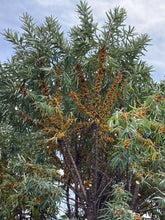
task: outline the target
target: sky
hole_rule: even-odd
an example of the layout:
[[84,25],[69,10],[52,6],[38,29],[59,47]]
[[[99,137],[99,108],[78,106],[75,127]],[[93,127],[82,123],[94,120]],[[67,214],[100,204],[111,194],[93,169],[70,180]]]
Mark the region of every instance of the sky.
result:
[[[151,75],[154,80],[158,82],[161,80],[165,79],[165,0],[86,0],[91,7],[93,11],[93,15],[96,22],[99,23],[99,26],[103,25],[106,19],[105,13],[110,10],[118,6],[126,8],[127,14],[126,24],[134,26],[137,33],[147,33],[150,37],[152,39],[151,44],[147,49],[148,49],[144,58],[143,58],[148,64],[153,66],[153,70]],[[70,28],[74,25],[78,24],[78,19],[76,11],[79,0],[0,0],[0,33],[4,33],[4,29],[10,28],[15,31],[21,31],[21,26],[22,24],[19,18],[21,16],[26,12],[32,16],[37,24],[43,23],[45,16],[50,16],[52,15],[57,18],[62,27],[63,32],[68,32]],[[9,42],[5,41],[3,36],[0,34],[0,62],[2,63],[11,58],[13,51],[12,46]]]

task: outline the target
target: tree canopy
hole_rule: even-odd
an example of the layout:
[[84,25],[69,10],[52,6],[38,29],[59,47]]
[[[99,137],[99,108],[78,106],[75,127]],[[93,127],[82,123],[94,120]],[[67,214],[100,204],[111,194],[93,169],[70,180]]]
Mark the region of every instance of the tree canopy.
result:
[[165,90],[164,83],[156,84],[150,76],[151,68],[142,58],[147,50],[150,40],[147,34],[137,34],[134,27],[127,26],[125,22],[127,15],[125,9],[119,7],[107,12],[104,26],[100,30],[93,19],[92,11],[86,2],[80,1],[77,10],[80,23],[70,29],[69,36],[65,37],[57,20],[51,16],[45,18],[45,22],[39,25],[35,24],[32,17],[26,13],[20,18],[22,25],[22,32],[18,33],[8,29],[3,34],[6,39],[12,43],[14,51],[12,58],[0,66],[0,116],[1,122],[0,147],[0,219],[89,219],[125,219],[140,220],[144,214],[148,214],[154,219],[163,219],[165,206],[165,98]]

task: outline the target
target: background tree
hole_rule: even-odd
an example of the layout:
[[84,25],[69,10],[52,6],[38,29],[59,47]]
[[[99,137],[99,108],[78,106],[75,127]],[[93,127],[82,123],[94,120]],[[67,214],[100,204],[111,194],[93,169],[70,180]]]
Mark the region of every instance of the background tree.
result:
[[[15,52],[11,60],[1,66],[0,86],[1,106],[1,174],[1,218],[13,219],[18,216],[22,219],[44,219],[59,218],[59,208],[66,212],[63,218],[76,219],[124,219],[140,219],[144,213],[149,213],[156,219],[162,219],[164,204],[164,131],[165,127],[164,118],[164,109],[165,104],[163,94],[164,88],[159,89],[150,76],[150,68],[141,58],[150,40],[146,34],[140,35],[135,34],[134,28],[125,25],[126,11],[119,7],[106,13],[107,21],[100,31],[94,22],[91,10],[87,3],[81,1],[78,8],[80,24],[70,29],[70,40],[65,39],[57,20],[52,17],[46,17],[44,24],[37,26],[30,15],[25,14],[19,19],[23,22],[22,35],[7,29],[4,34],[7,40],[12,42]],[[58,205],[63,198],[63,205]]]

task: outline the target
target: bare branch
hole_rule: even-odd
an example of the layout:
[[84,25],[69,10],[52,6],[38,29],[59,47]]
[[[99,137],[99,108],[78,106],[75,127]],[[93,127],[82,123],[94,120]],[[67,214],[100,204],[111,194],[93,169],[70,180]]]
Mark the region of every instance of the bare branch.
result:
[[85,198],[87,197],[85,189],[80,175],[77,167],[75,162],[69,149],[69,147],[67,143],[63,137],[63,142],[68,155],[71,162],[73,166],[73,168],[75,172],[79,182],[80,186],[81,189]]

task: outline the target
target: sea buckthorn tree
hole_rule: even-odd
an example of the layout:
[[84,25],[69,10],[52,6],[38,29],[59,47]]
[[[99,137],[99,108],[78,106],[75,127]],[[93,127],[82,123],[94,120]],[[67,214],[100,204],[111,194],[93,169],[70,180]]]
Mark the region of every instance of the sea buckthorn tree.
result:
[[90,8],[87,3],[81,1],[77,8],[80,24],[70,29],[69,36],[65,38],[57,20],[52,17],[47,17],[42,25],[36,25],[28,14],[24,14],[20,19],[23,23],[21,34],[6,29],[4,37],[14,45],[14,53],[11,59],[0,66],[0,81],[1,131],[0,142],[1,146],[0,179],[0,218],[5,219],[65,219],[139,219],[148,212],[154,219],[162,219],[164,212],[164,192],[165,124],[164,120],[165,112],[164,87],[155,84],[150,77],[150,68],[141,58],[150,40],[146,34],[137,35],[132,27],[125,25],[126,11],[122,8],[116,8],[106,13],[107,19],[102,29],[98,30],[97,24],[93,20],[93,16]]

